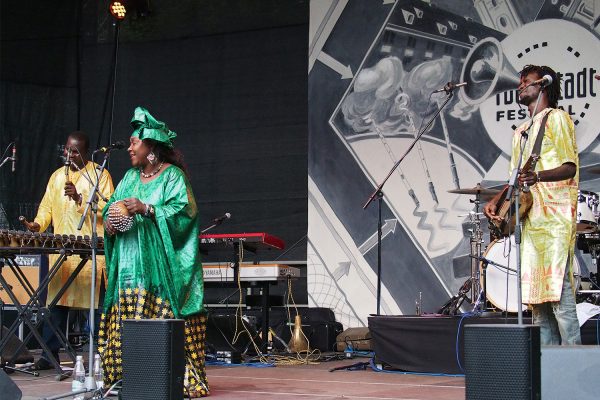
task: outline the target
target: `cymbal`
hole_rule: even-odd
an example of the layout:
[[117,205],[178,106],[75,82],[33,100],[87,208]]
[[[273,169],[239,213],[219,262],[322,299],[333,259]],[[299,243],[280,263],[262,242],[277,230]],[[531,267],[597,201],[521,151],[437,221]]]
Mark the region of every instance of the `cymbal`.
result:
[[462,194],[474,195],[493,196],[501,191],[498,189],[488,189],[483,187],[478,183],[474,188],[468,188],[448,190],[449,193]]

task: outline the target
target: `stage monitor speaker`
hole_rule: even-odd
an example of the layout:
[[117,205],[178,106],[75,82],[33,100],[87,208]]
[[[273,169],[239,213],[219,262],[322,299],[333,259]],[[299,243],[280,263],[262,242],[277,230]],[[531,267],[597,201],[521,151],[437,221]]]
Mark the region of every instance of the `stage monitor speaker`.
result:
[[2,369],[0,369],[0,398],[4,400],[21,400],[22,396],[22,392],[18,387]]
[[[11,334],[0,354],[0,360],[5,361],[10,361],[16,364],[23,364],[29,362],[33,362],[34,358],[27,348],[19,338],[15,335]],[[0,335],[0,339],[4,340],[8,334],[8,329],[2,325]],[[16,351],[20,348],[19,352],[17,354]]]
[[597,383],[598,376],[600,372],[600,347],[589,345],[587,346],[544,346],[541,350],[541,373],[542,399],[546,400],[565,399],[600,399],[600,393]]
[[541,395],[540,348],[539,326],[534,326],[503,324],[469,324],[464,327],[464,366],[466,374],[466,400],[525,400],[540,399]]
[[183,384],[185,368],[185,320],[167,319],[147,319],[143,320],[127,319],[123,323],[122,356],[123,375],[122,398],[129,400],[143,400],[152,399],[179,400],[183,399]]

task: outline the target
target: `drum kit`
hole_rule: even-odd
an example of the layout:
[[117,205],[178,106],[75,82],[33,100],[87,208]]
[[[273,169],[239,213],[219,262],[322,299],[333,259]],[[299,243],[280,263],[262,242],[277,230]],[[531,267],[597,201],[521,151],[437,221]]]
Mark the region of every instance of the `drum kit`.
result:
[[[490,244],[484,249],[484,235],[482,223],[485,218],[480,210],[481,203],[491,200],[501,189],[485,188],[478,184],[472,188],[448,190],[449,193],[470,195],[476,197],[470,202],[474,204],[475,211],[468,214],[469,219],[467,223],[471,225],[470,233],[471,265],[471,277],[462,285],[470,287],[470,301],[475,307],[487,311],[487,304],[479,304],[480,296],[483,291],[486,300],[493,309],[514,313],[518,313],[516,262],[516,245],[514,241],[514,236],[503,238],[490,238]],[[577,247],[585,253],[589,253],[595,266],[600,255],[600,212],[598,208],[600,201],[600,196],[594,192],[579,190],[577,208]],[[582,285],[579,261],[575,256],[573,266],[575,285],[579,294],[591,294],[597,297],[591,301],[596,303],[600,290],[582,290],[587,288]],[[597,274],[591,272],[589,289],[598,284]],[[600,167],[596,173],[600,174]],[[522,305],[524,311],[526,306]]]

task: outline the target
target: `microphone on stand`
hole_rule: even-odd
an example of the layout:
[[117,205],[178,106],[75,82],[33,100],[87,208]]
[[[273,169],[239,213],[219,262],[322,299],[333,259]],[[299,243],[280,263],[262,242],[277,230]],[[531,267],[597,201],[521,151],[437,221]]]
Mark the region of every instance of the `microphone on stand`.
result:
[[16,143],[13,143],[12,154],[11,171],[12,172],[14,173],[16,169],[15,170],[16,159],[17,161],[16,154]]
[[94,153],[99,152],[104,152],[104,153],[112,151],[112,150],[121,149],[125,148],[125,143],[122,141],[118,141],[105,147],[102,147],[94,151]]
[[536,85],[540,85],[543,88],[552,84],[553,80],[552,76],[548,75],[544,75],[542,78],[532,82],[528,85],[527,86],[527,87]]
[[230,218],[231,218],[231,214],[228,212],[222,216],[214,219],[213,222],[215,224],[220,224],[224,221]]
[[436,90],[432,93],[439,93],[444,92],[449,93],[453,91],[454,89],[462,87],[467,85],[467,82],[456,83],[448,82],[444,87]]

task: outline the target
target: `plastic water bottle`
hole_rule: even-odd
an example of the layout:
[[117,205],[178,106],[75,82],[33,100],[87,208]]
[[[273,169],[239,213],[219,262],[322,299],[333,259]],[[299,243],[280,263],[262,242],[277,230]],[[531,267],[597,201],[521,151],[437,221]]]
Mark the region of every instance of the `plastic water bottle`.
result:
[[346,359],[350,359],[354,358],[353,347],[351,343],[347,341],[347,345],[345,351],[345,355]]
[[[76,358],[75,366],[73,371],[72,392],[77,391],[85,389],[85,379],[86,377],[85,372],[85,368],[83,362],[83,356],[79,355]],[[83,393],[79,394],[72,395],[74,400],[83,400],[85,397]]]
[[103,387],[103,369],[102,369],[100,356],[99,354],[95,354],[93,370],[93,374],[97,389],[102,389]]

